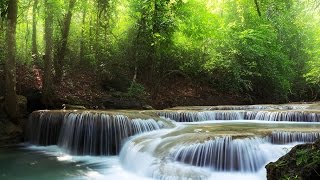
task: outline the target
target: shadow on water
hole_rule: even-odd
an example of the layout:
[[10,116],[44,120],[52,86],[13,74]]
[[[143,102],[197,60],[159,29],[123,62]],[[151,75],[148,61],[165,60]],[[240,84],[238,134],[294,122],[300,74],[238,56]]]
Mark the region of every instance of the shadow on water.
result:
[[85,176],[93,169],[97,169],[101,168],[100,163],[88,163],[84,161],[67,161],[59,160],[59,157],[49,153],[47,153],[40,149],[37,150],[31,149],[23,145],[19,145],[15,146],[5,147],[0,147],[0,179],[4,180],[8,179],[13,180],[27,180],[44,179],[48,180],[67,179],[89,179]]

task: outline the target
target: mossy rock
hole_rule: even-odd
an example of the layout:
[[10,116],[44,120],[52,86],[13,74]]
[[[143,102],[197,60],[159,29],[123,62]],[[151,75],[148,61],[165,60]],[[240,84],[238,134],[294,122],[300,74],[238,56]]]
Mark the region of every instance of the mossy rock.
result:
[[320,139],[315,142],[316,143],[310,144],[304,144],[295,146],[291,151],[284,156],[279,159],[275,162],[272,162],[266,165],[267,173],[267,180],[294,179],[304,180],[319,179],[320,177]]

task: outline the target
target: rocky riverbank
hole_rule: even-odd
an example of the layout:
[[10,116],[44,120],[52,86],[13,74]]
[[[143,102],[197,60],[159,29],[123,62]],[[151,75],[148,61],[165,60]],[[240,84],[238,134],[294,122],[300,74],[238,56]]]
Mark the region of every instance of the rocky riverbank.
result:
[[320,139],[315,142],[316,143],[310,144],[304,144],[295,146],[291,151],[284,156],[279,159],[275,162],[272,162],[266,165],[267,173],[267,180],[293,179],[302,180],[320,179]]

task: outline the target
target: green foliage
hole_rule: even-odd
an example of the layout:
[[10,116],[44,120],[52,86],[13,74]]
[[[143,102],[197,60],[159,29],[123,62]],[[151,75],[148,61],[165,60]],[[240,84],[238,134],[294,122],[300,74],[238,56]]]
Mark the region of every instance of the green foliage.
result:
[[303,165],[308,163],[308,158],[309,160],[308,155],[309,157],[308,150],[306,149],[301,149],[303,150],[298,150],[296,154],[297,156],[296,161],[296,165],[298,166]]
[[131,98],[145,99],[147,94],[143,85],[139,83],[135,82],[132,82],[129,88],[128,89],[127,95]]
[[296,180],[300,179],[298,175],[293,176],[287,175],[286,175],[280,179],[283,180]]
[[8,1],[6,0],[4,0],[0,2],[0,47],[1,51],[0,52],[0,62],[1,64],[4,60],[5,56],[6,45],[5,47],[5,33],[6,21],[7,11]]
[[307,167],[311,165],[315,165],[320,163],[320,150],[316,147],[312,147],[312,149],[306,149],[298,150],[296,153],[296,165],[302,167]]
[[[259,1],[260,17],[257,12],[256,5],[252,0],[154,0],[147,1],[135,0],[96,0],[77,0],[73,13],[68,40],[64,69],[72,71],[79,66],[98,73],[102,76],[106,75],[110,76],[121,73],[127,80],[136,75],[139,83],[152,88],[171,71],[179,71],[198,81],[206,83],[217,89],[242,95],[254,100],[278,102],[290,100],[305,100],[318,98],[320,81],[320,41],[319,36],[320,28],[319,4],[312,1],[282,0]],[[31,63],[32,1],[19,0],[19,16],[17,30],[17,58],[19,63]],[[68,10],[69,1],[63,0],[48,0],[52,8],[50,13],[54,14],[54,46],[56,50],[60,43],[64,18]],[[44,20],[46,12],[43,1],[39,1],[37,19],[37,38],[39,55],[44,53]],[[0,18],[0,31],[4,32],[5,26],[3,16]],[[0,1],[0,11],[5,12],[6,1]],[[4,43],[4,33],[0,33],[0,40],[2,47]],[[135,89],[141,89],[133,85],[132,93],[135,94]],[[5,58],[0,51],[0,60]]]
[[1,20],[6,18],[8,5],[8,0],[2,0],[0,3],[0,22]]

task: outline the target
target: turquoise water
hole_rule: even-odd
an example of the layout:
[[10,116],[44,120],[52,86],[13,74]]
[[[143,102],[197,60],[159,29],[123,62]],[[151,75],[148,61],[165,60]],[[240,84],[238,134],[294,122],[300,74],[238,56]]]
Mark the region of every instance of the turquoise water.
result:
[[123,170],[120,164],[118,156],[105,157],[83,156],[71,156],[62,152],[58,147],[54,146],[45,147],[22,145],[17,146],[5,147],[0,147],[0,179],[3,180],[63,180],[94,179],[116,179],[120,180],[125,179],[146,179],[143,177],[139,177]]
[[[45,147],[41,146],[19,145],[20,146],[4,147],[0,147],[0,179],[3,180],[80,180],[84,179],[97,180],[151,180],[150,175],[149,167],[142,167],[146,164],[151,167],[153,166],[148,160],[148,153],[142,158],[138,155],[133,155],[137,157],[134,160],[120,163],[120,156],[72,156],[65,153],[59,148],[56,146],[51,146]],[[169,167],[172,170],[159,168],[170,174],[171,172],[176,170],[176,167],[180,167],[184,170],[197,173],[203,173],[208,176],[204,179],[215,180],[237,179],[240,180],[261,180],[266,179],[265,169],[263,167],[259,172],[253,173],[229,172],[213,172],[208,169],[195,167],[178,163],[164,165]],[[284,148],[285,146],[272,146],[267,145],[266,148],[273,148],[277,151]],[[167,177],[167,179],[179,179],[179,173],[184,173],[181,170],[176,172],[175,171],[176,177]],[[136,167],[133,170],[127,166]]]
[[[168,155],[170,148],[163,148],[160,144],[173,141],[178,138],[177,144],[184,136],[171,137],[166,135],[166,133],[177,132],[177,128],[159,130],[130,137],[122,147],[122,153],[118,156],[76,156],[67,154],[64,150],[56,146],[36,146],[24,144],[8,147],[0,147],[0,180],[80,180],[84,179],[103,180],[142,180],[159,179],[164,178],[170,180],[182,179],[182,177],[188,179],[199,179],[199,177],[205,177],[202,179],[215,180],[227,180],[231,179],[244,180],[266,180],[266,171],[263,164],[257,172],[217,171],[203,167],[197,167],[174,161]],[[284,144],[282,145],[272,144],[268,142],[260,142],[256,147],[259,151],[263,151],[264,157],[268,162],[276,160],[290,150],[296,143]],[[306,123],[267,123],[268,125],[292,127],[293,125],[304,129],[317,128],[320,124]],[[228,121],[217,121],[214,123],[202,122],[197,125],[208,125],[212,126],[226,124],[226,127],[232,125],[232,123],[239,124],[250,124],[247,121],[243,122],[238,120],[234,122]],[[264,126],[265,123],[260,124],[253,126],[263,130],[258,125]],[[185,126],[184,122],[176,125],[179,126]],[[162,147],[161,153],[157,152],[157,149]],[[194,135],[202,135],[200,133]]]
[[85,174],[88,168],[94,165],[86,164],[82,162],[60,161],[53,155],[47,154],[43,151],[39,150],[34,150],[28,149],[24,146],[13,146],[11,147],[4,147],[0,148],[0,179],[19,179],[23,180],[44,179],[50,180],[61,179],[78,179]]

